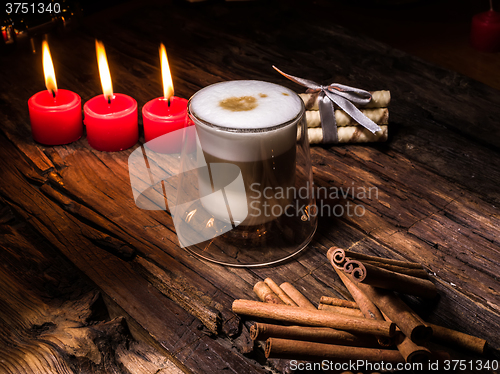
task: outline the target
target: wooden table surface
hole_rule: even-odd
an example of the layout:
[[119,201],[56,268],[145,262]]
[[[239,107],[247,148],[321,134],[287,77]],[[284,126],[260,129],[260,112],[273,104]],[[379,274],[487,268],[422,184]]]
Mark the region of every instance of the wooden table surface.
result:
[[[306,251],[290,261],[270,267],[246,269],[226,267],[202,261],[179,248],[171,216],[165,211],[144,211],[135,206],[130,185],[127,162],[129,156],[143,141],[141,125],[141,142],[127,151],[112,153],[94,151],[84,137],[71,145],[47,147],[35,143],[31,137],[27,104],[29,97],[44,88],[40,53],[34,54],[23,47],[0,57],[0,200],[24,226],[22,230],[13,226],[0,244],[5,253],[40,253],[39,257],[27,256],[30,264],[39,260],[50,265],[51,252],[71,262],[91,287],[97,287],[103,295],[111,316],[123,315],[136,336],[146,337],[181,370],[194,373],[216,372],[259,373],[269,370],[260,347],[253,348],[248,336],[248,319],[233,315],[230,304],[237,298],[256,299],[251,289],[256,282],[270,276],[278,283],[288,281],[307,294],[315,304],[322,295],[350,297],[324,256],[332,245],[366,253],[423,263],[441,296],[435,301],[404,298],[426,320],[487,339],[494,348],[500,346],[500,158],[500,92],[456,73],[429,64],[332,24],[327,16],[309,19],[307,2],[300,7],[278,2],[188,4],[180,2],[149,3],[141,6],[134,3],[87,18],[74,30],[48,36],[59,87],[77,92],[84,102],[101,92],[95,57],[94,38],[100,38],[105,44],[115,91],[133,96],[141,107],[148,101],[162,94],[158,56],[158,43],[163,42],[167,48],[177,96],[187,98],[209,84],[232,79],[256,79],[279,83],[301,93],[303,89],[277,74],[270,66],[275,65],[284,71],[325,84],[335,82],[371,90],[391,90],[389,141],[381,144],[311,146],[314,181],[318,186],[344,188],[378,188],[378,196],[364,199],[339,198],[336,204],[361,203],[367,211],[363,216],[321,217],[317,233]],[[23,273],[36,280],[36,267]],[[21,266],[23,261],[5,263],[5,267]],[[6,314],[5,301],[0,308]]]

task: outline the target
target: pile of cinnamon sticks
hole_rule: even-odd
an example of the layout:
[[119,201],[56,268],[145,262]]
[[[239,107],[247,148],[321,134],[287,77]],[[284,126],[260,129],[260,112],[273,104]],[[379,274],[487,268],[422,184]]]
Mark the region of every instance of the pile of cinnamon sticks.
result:
[[239,314],[281,322],[276,324],[257,322],[249,329],[252,340],[266,340],[265,352],[266,358],[285,358],[303,360],[334,360],[341,362],[352,360],[365,360],[373,362],[421,362],[449,358],[446,352],[432,352],[425,346],[429,340],[483,354],[487,344],[486,340],[425,322],[402,301],[393,291],[405,292],[423,297],[433,297],[437,295],[435,286],[427,278],[427,274],[420,264],[364,255],[332,247],[328,252],[327,257],[354,299],[350,301],[325,296],[321,297],[317,308],[300,292],[287,281],[278,286],[270,277],[254,285],[254,291],[261,301],[245,300],[234,300],[233,311]]
[[[391,98],[390,91],[382,90],[370,92],[372,96],[371,102],[363,106],[359,106],[360,110],[363,114],[381,127],[381,130],[374,134],[356,123],[347,113],[340,109],[335,108],[335,116],[337,127],[337,131],[338,143],[353,143],[382,142],[387,140],[388,136],[388,127],[389,113],[388,108]],[[303,93],[299,95],[304,102],[306,109],[306,118],[308,129],[308,136],[310,144],[323,143],[323,133],[319,111],[318,100],[319,93]]]

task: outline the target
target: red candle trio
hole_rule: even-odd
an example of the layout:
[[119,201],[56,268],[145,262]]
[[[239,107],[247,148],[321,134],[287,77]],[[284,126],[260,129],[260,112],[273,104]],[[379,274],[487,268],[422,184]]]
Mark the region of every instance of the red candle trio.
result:
[[[90,146],[97,150],[111,152],[125,150],[135,145],[138,140],[138,125],[137,102],[130,96],[113,92],[112,83],[104,47],[100,42],[96,41],[96,51],[103,94],[90,99],[84,106],[84,121],[87,131],[87,139]],[[67,90],[57,89],[54,70],[47,43],[43,41],[43,61],[45,80],[47,89],[32,96],[28,102],[33,139],[41,144],[50,145],[59,145],[71,143],[79,139],[83,133],[81,106],[81,98],[76,94]],[[163,44],[160,51],[164,84],[164,97],[155,99],[147,103],[143,108],[143,118],[146,143],[172,131],[186,127],[187,121],[187,100],[173,96],[173,85]],[[157,152],[172,153],[177,153],[181,151],[182,138],[175,142],[170,137],[167,142],[150,142],[148,146]],[[155,143],[158,149],[153,149]]]

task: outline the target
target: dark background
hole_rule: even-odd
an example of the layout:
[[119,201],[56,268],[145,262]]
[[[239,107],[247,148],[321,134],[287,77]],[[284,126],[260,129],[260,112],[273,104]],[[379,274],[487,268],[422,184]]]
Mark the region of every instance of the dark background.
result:
[[[258,1],[232,1],[231,6],[235,8],[252,8],[266,6],[281,7],[285,18],[288,10],[299,8],[304,17],[312,17],[346,27],[357,33],[382,42],[411,54],[478,80],[500,90],[500,53],[485,53],[474,50],[469,44],[470,26],[473,15],[488,10],[490,3],[486,0],[446,0],[436,1],[414,0],[284,0]],[[77,27],[86,19],[97,17],[105,18],[114,16],[125,9],[144,7],[149,3],[162,3],[158,0],[133,0],[83,1],[66,0],[59,3],[67,10],[66,16],[67,26],[52,27],[60,32],[69,27]],[[51,20],[49,15],[12,15],[8,16],[4,13],[1,21],[3,25],[12,23],[16,29],[25,30]],[[203,11],[203,7],[224,2],[221,0],[210,0],[202,2],[190,3],[185,0],[176,0],[176,4],[192,8],[193,12]],[[19,40],[16,48],[29,48],[30,44],[26,41]],[[41,30],[33,33],[35,37],[40,37],[48,30]],[[500,0],[493,1],[494,8],[500,10]],[[2,48],[1,53],[8,53],[10,49]]]

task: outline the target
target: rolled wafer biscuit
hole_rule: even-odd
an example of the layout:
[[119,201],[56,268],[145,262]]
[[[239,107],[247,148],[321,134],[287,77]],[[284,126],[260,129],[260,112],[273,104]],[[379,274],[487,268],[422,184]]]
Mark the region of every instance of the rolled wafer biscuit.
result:
[[[370,91],[372,96],[372,100],[368,104],[364,105],[360,105],[354,104],[360,108],[384,108],[390,105],[391,97],[390,91],[386,90],[381,90],[379,91]],[[306,110],[319,110],[318,105],[318,99],[319,93],[301,93],[299,95],[305,103]]]
[[[338,143],[356,143],[379,142],[387,141],[388,135],[388,125],[381,125],[381,130],[373,134],[368,130],[361,126],[353,126],[339,127],[337,128],[338,134]],[[308,136],[310,144],[319,144],[323,142],[323,132],[322,128],[308,128]]]
[[[389,116],[389,110],[386,108],[376,108],[374,109],[361,109],[361,112],[368,118],[377,124],[388,124]],[[357,122],[352,119],[349,115],[342,110],[335,110],[336,123],[338,127],[352,126],[356,126]],[[311,128],[317,127],[321,127],[321,122],[320,115],[319,111],[309,110],[306,112],[306,116],[307,126]]]

